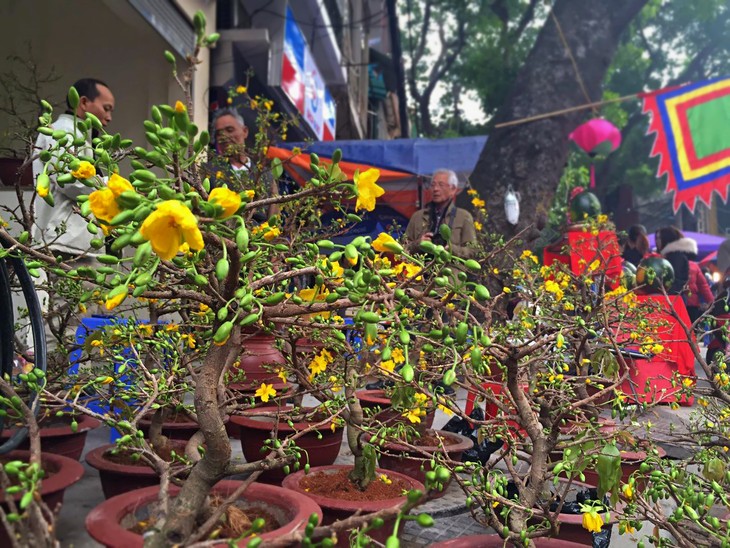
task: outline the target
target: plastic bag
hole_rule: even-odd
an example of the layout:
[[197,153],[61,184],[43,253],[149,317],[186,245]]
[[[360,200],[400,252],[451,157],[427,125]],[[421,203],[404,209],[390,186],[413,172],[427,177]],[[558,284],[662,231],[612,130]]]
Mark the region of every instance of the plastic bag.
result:
[[[493,453],[503,446],[503,442],[497,438],[495,441],[485,439],[479,444],[478,426],[461,417],[452,417],[441,430],[459,434],[469,438],[474,442],[474,446],[462,454],[462,462],[479,462],[484,465],[486,464]],[[479,407],[475,407],[468,417],[475,421],[483,421],[485,418],[483,409]]]

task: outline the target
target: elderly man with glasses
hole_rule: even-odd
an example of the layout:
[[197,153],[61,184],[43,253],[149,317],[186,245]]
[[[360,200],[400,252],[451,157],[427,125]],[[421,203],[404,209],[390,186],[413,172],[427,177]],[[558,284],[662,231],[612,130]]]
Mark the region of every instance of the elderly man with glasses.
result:
[[448,225],[451,230],[451,240],[448,246],[452,253],[462,258],[470,258],[475,254],[476,233],[473,218],[469,212],[456,206],[454,202],[458,189],[458,180],[456,175],[452,170],[440,169],[434,172],[430,185],[432,192],[432,200],[426,207],[416,212],[410,220],[406,230],[406,237],[410,251],[417,251],[419,244],[423,241],[430,241],[438,245],[447,245],[439,233],[439,227],[443,224]]

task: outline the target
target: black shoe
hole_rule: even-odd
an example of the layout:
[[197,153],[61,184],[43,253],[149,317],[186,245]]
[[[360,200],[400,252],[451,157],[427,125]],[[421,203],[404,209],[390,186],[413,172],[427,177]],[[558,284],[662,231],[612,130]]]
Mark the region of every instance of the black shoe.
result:
[[393,381],[389,381],[381,379],[365,385],[365,389],[370,390],[384,390],[385,388],[389,388],[394,386]]

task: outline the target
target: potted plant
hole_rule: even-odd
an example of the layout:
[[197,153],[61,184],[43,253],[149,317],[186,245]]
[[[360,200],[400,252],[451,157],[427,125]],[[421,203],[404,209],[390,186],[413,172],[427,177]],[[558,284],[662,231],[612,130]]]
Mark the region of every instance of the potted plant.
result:
[[[92,143],[100,151],[95,159],[51,152],[43,157],[57,172],[56,180],[39,176],[35,196],[52,204],[57,187],[77,181],[92,191],[78,198],[79,210],[96,236],[92,245],[101,250],[107,237],[114,254],[99,253],[99,265],[79,267],[58,259],[24,233],[0,228],[0,239],[13,253],[25,256],[32,268],[42,268],[79,286],[78,301],[82,304],[98,301],[120,319],[87,338],[84,348],[94,359],[77,374],[45,388],[45,398],[96,418],[120,432],[117,447],[145,456],[160,475],[159,508],[149,542],[153,546],[177,545],[215,530],[215,522],[199,527],[209,509],[208,496],[217,483],[230,475],[259,472],[268,468],[298,465],[288,442],[274,448],[262,461],[237,465],[231,462],[231,446],[224,426],[230,401],[221,382],[247,352],[248,330],[279,336],[283,327],[317,331],[328,349],[340,344],[344,322],[333,313],[352,306],[366,316],[358,321],[356,329],[371,333],[367,312],[392,297],[376,279],[369,239],[347,246],[342,253],[348,263],[347,273],[336,272],[321,254],[331,244],[318,218],[323,203],[345,210],[338,201],[356,200],[356,210],[372,210],[379,191],[376,171],[348,176],[340,169],[338,156],[326,164],[313,163],[317,175],[295,195],[268,196],[269,184],[252,176],[236,182],[207,173],[206,151],[211,136],[192,123],[189,103],[181,102],[155,106],[144,124],[148,141],[146,148],[107,132],[92,115],[78,122],[101,133]],[[177,491],[169,487],[177,472],[153,451],[166,441],[161,428],[167,412],[182,409],[198,422],[199,430],[187,443],[184,455],[193,463]],[[236,92],[236,98],[259,112],[257,151],[250,151],[251,160],[276,179],[282,175],[281,161],[266,165],[262,154],[270,128],[289,124],[262,99]],[[198,49],[214,44],[218,35],[206,35],[202,13],[195,16]],[[253,219],[257,211],[274,203],[282,210],[264,222]],[[149,325],[121,311],[140,306],[150,310]],[[276,395],[272,383],[261,382],[253,397],[263,400]],[[187,70],[176,73],[189,94],[195,62]],[[40,131],[48,134],[52,111],[45,102]],[[345,399],[339,396],[329,407],[330,415],[342,415]],[[140,429],[140,419],[154,411],[148,436]],[[90,407],[89,396],[104,402],[104,409]],[[165,318],[176,313],[184,321],[173,324]],[[68,94],[72,109],[79,98],[72,91]],[[107,182],[96,175],[97,168],[110,175]],[[331,313],[331,321],[316,321],[316,316]],[[367,469],[360,463],[357,474],[364,480]],[[302,286],[303,278],[313,281],[316,288]],[[355,269],[358,255],[368,260]],[[131,169],[123,168],[120,159],[128,159]],[[399,509],[389,509],[390,515],[399,516]],[[407,511],[419,502],[408,501]]]

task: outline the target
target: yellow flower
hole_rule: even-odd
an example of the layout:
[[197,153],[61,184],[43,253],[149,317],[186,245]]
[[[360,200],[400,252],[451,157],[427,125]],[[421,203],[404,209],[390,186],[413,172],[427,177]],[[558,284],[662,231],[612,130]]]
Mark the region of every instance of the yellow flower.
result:
[[273,105],[273,101],[269,100],[265,100],[263,104],[265,109],[269,111],[272,109]]
[[326,349],[322,349],[320,353],[313,358],[309,365],[312,377],[326,370],[328,364],[332,362],[333,358],[332,354],[328,351]]
[[240,207],[241,203],[241,198],[239,194],[226,188],[218,187],[212,190],[209,195],[208,202],[219,205],[224,210],[220,218],[224,219],[229,217],[236,213]]
[[631,484],[628,483],[623,485],[622,491],[625,498],[629,500],[633,499],[633,488]]
[[76,179],[87,179],[92,177],[96,175],[96,171],[94,165],[87,161],[81,161],[77,169],[71,172],[72,176]]
[[418,407],[409,410],[404,413],[403,412],[403,416],[407,418],[411,423],[421,423],[421,417],[425,417],[426,412],[423,408]]
[[260,387],[255,391],[255,397],[259,397],[263,403],[267,403],[271,397],[275,397],[277,393],[272,384],[262,383]]
[[246,93],[247,89],[245,86],[241,85],[238,85],[235,90],[237,94],[242,94]]
[[582,525],[588,531],[597,533],[600,532],[602,527],[604,523],[603,518],[594,510],[588,511],[590,512],[583,513]]
[[292,149],[292,153],[293,155],[297,155],[301,154],[301,148],[299,147],[293,147]]
[[81,312],[82,314],[87,312],[87,308],[83,303],[79,303],[78,308],[80,313]]
[[589,271],[593,272],[594,271],[598,269],[601,265],[601,261],[598,259],[594,259],[589,266]]
[[485,207],[486,204],[485,201],[477,197],[473,197],[475,198],[472,198],[471,202],[474,207],[479,208]]
[[403,352],[401,348],[395,348],[392,350],[391,357],[392,361],[396,364],[404,363],[405,361],[405,357]]
[[406,277],[411,278],[419,274],[421,270],[420,266],[405,262],[401,262],[395,266],[394,270],[397,275],[404,273]]
[[255,195],[255,191],[250,189],[244,191],[244,194],[249,202],[251,200],[253,199]]
[[375,251],[380,252],[392,252],[398,254],[402,253],[403,249],[401,245],[391,236],[385,232],[381,232],[378,236],[372,243],[372,247]]
[[229,104],[229,105],[233,103],[233,102],[232,98],[228,97],[226,100],[227,104]]
[[393,360],[384,360],[386,361],[381,361],[380,366],[383,370],[393,373],[394,371],[395,364]]
[[138,327],[143,333],[143,335],[149,336],[153,334],[154,330],[153,326],[150,324],[139,324]]
[[356,210],[364,209],[368,211],[373,211],[376,203],[376,199],[384,194],[384,189],[377,185],[376,182],[380,175],[380,170],[371,168],[362,173],[356,173],[354,179],[356,187],[357,198],[356,205]]
[[164,260],[169,260],[176,255],[182,243],[188,243],[191,249],[198,251],[202,249],[204,245],[202,235],[198,227],[197,220],[191,211],[181,202],[177,200],[168,200],[158,205],[156,210],[146,218],[140,229],[141,236],[152,243],[153,251]]
[[187,111],[185,104],[181,101],[177,100],[175,104],[174,109],[176,113],[183,113]]
[[216,179],[223,179],[225,175],[224,174],[222,171],[218,170],[215,174]]
[[114,380],[112,377],[108,376],[99,382],[106,385],[111,384]]
[[478,221],[474,221],[474,226],[476,231],[480,231],[484,228],[483,227],[482,223]]
[[287,382],[288,380],[286,373],[283,369],[279,369],[277,372],[277,377],[283,382]]
[[258,108],[258,101],[257,101],[253,99],[250,102],[250,107],[253,111],[254,110]]
[[444,413],[449,416],[453,415],[453,411],[449,408],[445,406],[442,404],[437,404],[437,408],[441,410]]
[[106,310],[112,310],[124,301],[128,294],[125,290],[111,297],[107,297],[105,304]]
[[196,341],[194,335],[190,334],[184,334],[180,337],[182,341],[187,343],[188,348],[193,349],[196,347]]
[[392,484],[392,480],[385,474],[380,474],[379,479],[384,483],[387,485],[388,485]]
[[129,181],[115,173],[111,175],[106,188],[100,189],[93,192],[89,195],[89,202],[91,206],[91,210],[96,218],[110,224],[112,219],[122,211],[116,199],[124,192],[128,191],[135,192],[134,188]]
[[211,308],[207,305],[203,303],[199,303],[199,311],[203,313],[207,313],[210,309]]

